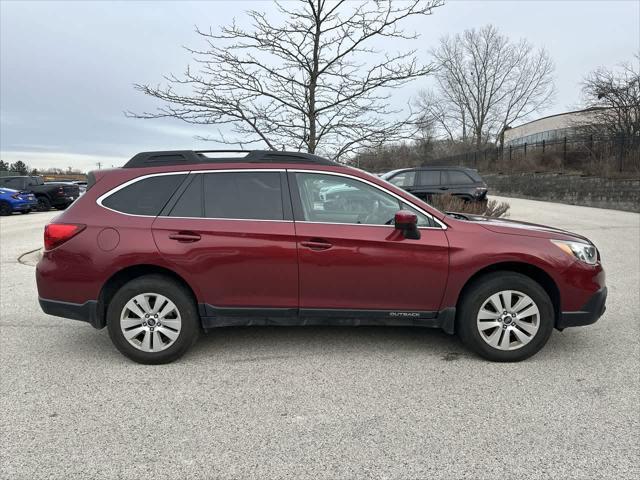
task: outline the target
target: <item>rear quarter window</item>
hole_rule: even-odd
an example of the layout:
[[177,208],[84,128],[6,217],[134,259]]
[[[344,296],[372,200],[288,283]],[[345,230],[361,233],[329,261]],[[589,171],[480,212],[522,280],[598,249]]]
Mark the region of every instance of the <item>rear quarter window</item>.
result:
[[468,175],[465,172],[453,170],[444,172],[447,179],[445,183],[450,184],[471,184],[475,183],[473,179]]
[[113,210],[123,213],[136,215],[157,216],[185,178],[187,174],[173,174],[169,175],[162,175],[150,177],[137,181],[124,187],[109,195],[101,201],[102,205]]

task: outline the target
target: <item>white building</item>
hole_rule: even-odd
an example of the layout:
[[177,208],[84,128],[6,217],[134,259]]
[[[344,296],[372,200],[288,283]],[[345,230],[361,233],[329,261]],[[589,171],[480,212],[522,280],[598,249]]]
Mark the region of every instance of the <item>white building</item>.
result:
[[560,140],[565,137],[571,137],[576,135],[580,126],[594,123],[596,116],[593,109],[586,109],[547,116],[515,127],[504,130],[504,144],[513,146],[525,144],[533,144],[542,142],[543,140],[547,142]]

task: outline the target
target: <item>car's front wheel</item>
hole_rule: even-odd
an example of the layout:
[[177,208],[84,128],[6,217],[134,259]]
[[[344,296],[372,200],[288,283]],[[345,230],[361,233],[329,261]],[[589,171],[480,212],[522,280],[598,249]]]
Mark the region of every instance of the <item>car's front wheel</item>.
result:
[[38,211],[45,212],[50,210],[51,208],[51,204],[50,200],[46,197],[42,196],[38,196],[40,197],[37,197],[37,207]]
[[12,209],[11,205],[7,202],[2,201],[1,203],[0,201],[0,216],[7,216],[12,214]]
[[470,348],[485,358],[495,361],[520,361],[532,356],[544,346],[552,333],[554,322],[554,310],[553,305],[547,293],[539,284],[529,277],[515,272],[496,272],[480,278],[465,290],[457,316],[457,330],[463,342]]
[[110,338],[121,353],[138,363],[149,364],[160,364],[172,362],[183,355],[197,339],[200,329],[198,312],[193,298],[184,286],[168,277],[154,274],[134,279],[121,287],[111,300],[107,312],[107,322]]

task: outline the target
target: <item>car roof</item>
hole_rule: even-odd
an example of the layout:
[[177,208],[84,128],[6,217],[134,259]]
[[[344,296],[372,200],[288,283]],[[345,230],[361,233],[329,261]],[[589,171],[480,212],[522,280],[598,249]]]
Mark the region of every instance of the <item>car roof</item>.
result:
[[336,166],[341,165],[323,157],[314,154],[299,152],[260,150],[174,150],[172,151],[155,151],[138,153],[125,164],[123,168],[135,168],[161,166],[179,166],[197,164],[226,163],[297,163]]

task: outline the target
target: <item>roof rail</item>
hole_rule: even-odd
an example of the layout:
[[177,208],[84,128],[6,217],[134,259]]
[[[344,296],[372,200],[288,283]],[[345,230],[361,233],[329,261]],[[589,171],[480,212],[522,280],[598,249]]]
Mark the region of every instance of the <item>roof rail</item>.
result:
[[[187,165],[192,164],[223,163],[310,163],[322,165],[338,165],[334,162],[316,155],[307,153],[264,150],[176,150],[174,151],[158,151],[138,153],[125,164],[123,168],[133,168],[157,166]],[[211,153],[221,154],[214,157],[206,155]],[[244,156],[232,155],[245,152]],[[231,154],[226,156],[223,154]]]

